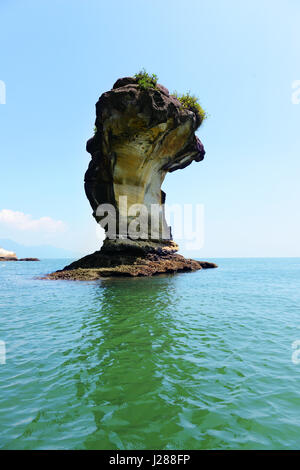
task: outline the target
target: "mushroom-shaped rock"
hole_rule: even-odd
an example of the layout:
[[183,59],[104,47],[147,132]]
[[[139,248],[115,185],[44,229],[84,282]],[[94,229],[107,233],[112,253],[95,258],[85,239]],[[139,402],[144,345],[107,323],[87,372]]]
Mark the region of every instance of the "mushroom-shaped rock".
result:
[[[216,267],[214,263],[203,262],[187,259],[176,253],[178,246],[173,240],[165,219],[164,213],[165,193],[160,189],[166,174],[185,167],[193,162],[203,160],[205,152],[201,142],[195,133],[202,120],[201,116],[195,109],[187,108],[162,85],[142,86],[136,78],[126,77],[118,80],[110,91],[103,93],[96,105],[96,133],[87,143],[87,150],[91,155],[91,160],[85,176],[85,191],[93,210],[93,215],[106,231],[106,238],[100,250],[77,261],[61,270],[46,276],[51,279],[67,279],[92,280],[109,276],[150,276],[154,274],[196,270]],[[108,207],[113,208],[114,222],[112,231],[107,214]],[[143,229],[132,234],[131,225],[135,227],[142,225]],[[153,230],[152,208],[154,207],[155,229]]]

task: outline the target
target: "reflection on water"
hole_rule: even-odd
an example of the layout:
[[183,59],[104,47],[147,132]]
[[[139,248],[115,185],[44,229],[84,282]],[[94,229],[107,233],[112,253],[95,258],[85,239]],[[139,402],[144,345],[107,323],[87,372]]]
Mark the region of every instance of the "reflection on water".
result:
[[292,364],[290,345],[299,335],[300,260],[279,261],[275,260],[223,260],[218,270],[157,277],[150,279],[115,279],[89,283],[33,280],[38,271],[51,272],[59,266],[46,262],[29,267],[19,263],[0,270],[0,281],[3,287],[0,308],[1,321],[0,340],[5,340],[7,347],[7,364],[0,367],[0,447],[6,449],[82,449],[129,449],[298,448],[300,443],[298,410],[300,402],[298,387],[300,368]]
[[[80,351],[86,360],[78,374],[78,393],[87,397],[95,417],[96,430],[85,439],[86,448],[99,448],[99,441],[105,447],[127,448],[128,444],[132,447],[143,447],[141,431],[151,447],[157,445],[157,430],[162,426],[166,428],[173,426],[173,433],[178,427],[175,419],[173,424],[169,421],[179,413],[179,406],[166,400],[163,393],[166,388],[171,392],[172,384],[165,383],[164,366],[161,362],[160,357],[171,353],[176,338],[172,337],[174,326],[171,312],[172,304],[177,301],[174,295],[174,278],[161,278],[149,283],[147,279],[125,280],[106,280],[96,292],[93,301],[93,309],[88,312],[83,321],[83,330],[85,337],[90,339]],[[166,413],[169,422],[163,423],[162,410]],[[86,375],[94,378],[85,382],[80,379]],[[92,351],[94,366],[90,364]]]

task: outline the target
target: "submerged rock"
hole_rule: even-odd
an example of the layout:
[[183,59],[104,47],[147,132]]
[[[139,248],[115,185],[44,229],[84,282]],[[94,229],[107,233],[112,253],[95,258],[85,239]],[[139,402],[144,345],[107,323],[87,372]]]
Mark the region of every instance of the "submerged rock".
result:
[[[101,250],[87,256],[57,272],[46,277],[53,279],[96,279],[109,276],[147,276],[167,272],[190,271],[217,266],[213,263],[203,262],[187,259],[177,254],[178,246],[172,239],[171,231],[165,220],[164,207],[166,196],[161,187],[166,174],[186,167],[194,161],[198,162],[204,159],[205,150],[195,132],[201,123],[201,118],[195,110],[185,108],[166,88],[159,84],[153,87],[142,88],[134,77],[126,77],[118,80],[110,91],[103,93],[96,105],[95,135],[87,142],[87,150],[91,155],[91,160],[85,176],[85,191],[92,208],[94,218],[106,230],[106,238]],[[104,205],[113,209],[115,224],[110,225],[105,210],[98,211]],[[155,206],[158,214],[153,232],[151,210]],[[139,225],[141,229],[137,236],[132,236],[131,227]],[[133,214],[132,208],[141,208]]]
[[178,254],[162,254],[148,253],[141,256],[123,252],[104,253],[100,250],[73,263],[62,270],[46,276],[46,279],[81,280],[95,280],[107,277],[118,277],[122,276],[126,277],[149,276],[156,274],[183,272],[194,271],[201,269],[216,268],[217,264],[187,259]]
[[35,261],[41,261],[37,258],[20,258],[22,259],[18,259],[18,261],[28,261],[30,262]]

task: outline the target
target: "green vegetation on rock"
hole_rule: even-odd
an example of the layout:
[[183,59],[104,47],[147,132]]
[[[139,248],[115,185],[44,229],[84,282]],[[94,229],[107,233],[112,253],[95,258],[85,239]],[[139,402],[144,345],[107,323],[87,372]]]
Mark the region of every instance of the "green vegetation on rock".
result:
[[147,73],[145,69],[143,69],[134,75],[135,80],[136,79],[137,79],[139,87],[143,89],[154,88],[156,88],[157,81],[158,79],[157,75],[153,74],[151,75]]

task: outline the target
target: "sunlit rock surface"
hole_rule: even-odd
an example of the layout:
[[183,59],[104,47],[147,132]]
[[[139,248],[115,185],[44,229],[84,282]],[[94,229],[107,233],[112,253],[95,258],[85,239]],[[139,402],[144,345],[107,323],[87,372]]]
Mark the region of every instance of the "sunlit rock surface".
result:
[[[199,118],[195,113],[184,108],[176,98],[170,95],[167,89],[159,84],[157,88],[141,89],[134,78],[126,77],[117,81],[111,90],[102,95],[96,105],[96,134],[87,142],[87,149],[92,158],[85,176],[85,190],[93,210],[93,214],[97,221],[101,223],[101,218],[96,213],[99,204],[112,204],[116,209],[118,219],[126,216],[129,224],[134,217],[128,214],[128,208],[135,204],[143,204],[150,214],[152,204],[157,204],[161,212],[161,220],[158,233],[154,240],[171,238],[164,216],[163,205],[165,201],[165,195],[161,189],[166,173],[184,168],[193,161],[202,161],[205,153],[202,143],[194,134],[200,123]],[[127,196],[127,204],[121,204],[122,196]],[[153,239],[150,229],[150,223],[148,226],[148,239]],[[117,225],[117,237],[119,233]]]
[[7,260],[17,260],[17,258],[16,253],[15,253],[11,251],[6,250],[0,247],[0,259]]

